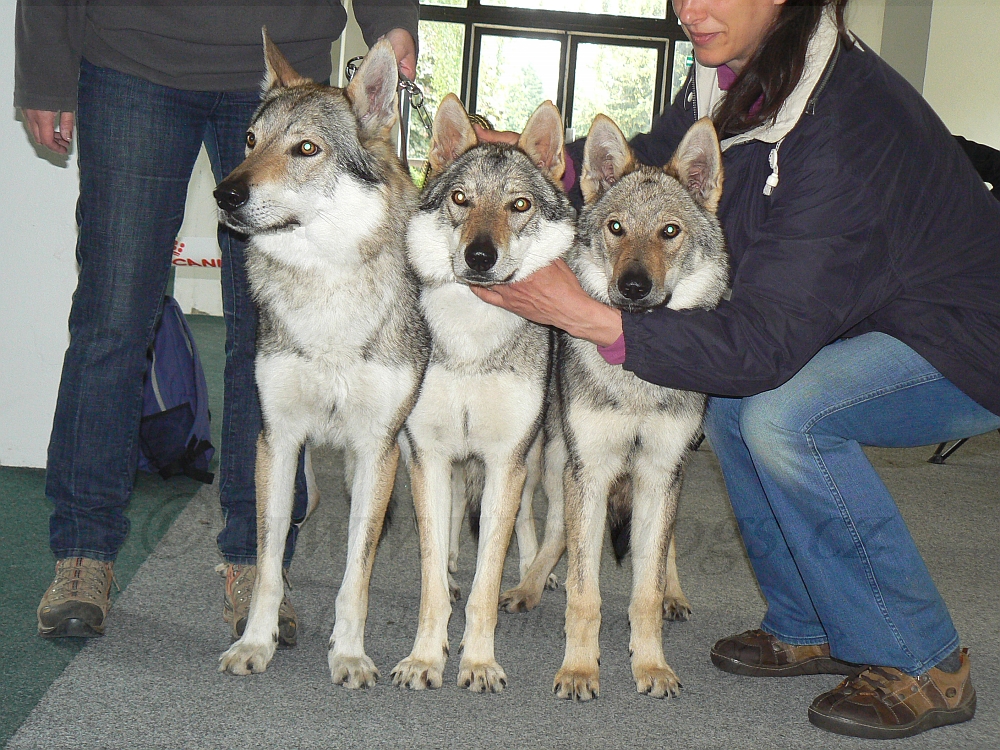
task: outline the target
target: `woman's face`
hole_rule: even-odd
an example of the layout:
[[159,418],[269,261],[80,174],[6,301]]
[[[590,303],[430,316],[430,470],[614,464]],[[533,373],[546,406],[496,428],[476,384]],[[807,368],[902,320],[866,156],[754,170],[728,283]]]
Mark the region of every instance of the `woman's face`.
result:
[[673,0],[673,8],[694,48],[694,53],[699,63],[714,68],[726,63],[738,75],[756,49],[777,16],[785,0]]

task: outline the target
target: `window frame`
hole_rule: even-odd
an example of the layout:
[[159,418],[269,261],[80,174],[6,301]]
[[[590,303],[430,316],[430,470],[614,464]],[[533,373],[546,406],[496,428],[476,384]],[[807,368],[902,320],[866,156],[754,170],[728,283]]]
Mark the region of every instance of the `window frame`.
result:
[[657,72],[654,91],[653,117],[659,116],[670,103],[669,90],[676,41],[688,41],[673,11],[672,3],[667,0],[665,18],[654,18],[517,8],[481,4],[479,0],[468,0],[467,7],[420,4],[420,20],[459,24],[465,26],[460,97],[469,111],[475,111],[481,43],[484,34],[561,40],[559,87],[559,100],[555,104],[563,114],[566,127],[571,127],[577,47],[580,42],[654,48],[658,50]]

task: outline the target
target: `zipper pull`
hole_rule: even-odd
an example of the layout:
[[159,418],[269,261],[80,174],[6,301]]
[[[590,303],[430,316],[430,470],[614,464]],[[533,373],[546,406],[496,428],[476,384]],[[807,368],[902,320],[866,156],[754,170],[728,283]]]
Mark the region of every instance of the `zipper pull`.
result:
[[763,191],[764,196],[770,196],[774,188],[778,186],[779,181],[778,153],[783,139],[778,141],[774,148],[770,152],[768,160],[772,173],[767,177]]

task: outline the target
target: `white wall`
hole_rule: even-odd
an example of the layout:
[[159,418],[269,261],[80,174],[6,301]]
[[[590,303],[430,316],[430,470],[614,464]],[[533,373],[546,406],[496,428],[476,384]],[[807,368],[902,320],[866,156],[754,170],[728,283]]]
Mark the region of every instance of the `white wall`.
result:
[[932,14],[923,91],[925,97],[953,133],[1000,149],[1000,0],[935,0]]
[[78,176],[74,157],[50,160],[40,151],[36,151],[26,130],[16,118],[13,106],[14,0],[1,0],[0,5],[0,111],[0,195],[0,231],[3,272],[0,276],[0,465],[43,467],[63,356],[68,339],[67,324],[71,295],[75,286],[75,247],[76,231],[74,215]]
[[884,21],[886,0],[851,0],[847,9],[847,27],[858,36],[869,47],[876,52],[880,52]]

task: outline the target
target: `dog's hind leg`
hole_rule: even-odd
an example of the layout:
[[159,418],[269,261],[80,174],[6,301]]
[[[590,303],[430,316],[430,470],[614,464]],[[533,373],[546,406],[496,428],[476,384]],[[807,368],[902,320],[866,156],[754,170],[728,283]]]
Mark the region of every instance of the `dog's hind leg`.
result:
[[466,477],[465,462],[460,462],[453,465],[451,484],[451,514],[448,565],[449,592],[452,603],[461,598],[461,591],[453,576],[458,570],[458,559],[462,526],[464,520],[468,500],[466,488]]
[[312,462],[310,445],[307,440],[304,450],[304,469],[307,491],[307,502],[306,519],[309,518],[319,504],[321,497],[314,473]]
[[664,588],[663,607],[663,618],[672,621],[686,621],[691,617],[692,611],[689,603],[681,587],[676,561],[676,532],[670,536],[666,568],[666,583]]
[[[566,460],[565,444],[560,435],[557,439],[548,441],[546,445],[543,472],[543,484],[548,503],[543,543],[522,575],[517,586],[502,593],[500,597],[500,606],[509,612],[523,612],[533,609],[540,601],[544,588],[557,588],[558,582],[552,571],[566,548],[564,522],[563,473]],[[519,515],[525,511],[523,499]]]
[[391,675],[394,684],[415,689],[439,688],[442,684],[444,668],[449,648],[447,630],[452,608],[449,595],[447,566],[451,496],[450,489],[451,461],[446,457],[426,457],[413,448],[410,465],[411,485],[420,538],[421,566],[421,593],[418,632],[411,653],[393,668]]
[[364,635],[368,609],[369,585],[374,558],[392,491],[399,457],[399,448],[393,441],[389,446],[377,445],[348,448],[354,455],[354,470],[345,574],[336,601],[336,622],[330,641],[328,661],[333,682],[351,688],[366,688],[374,685],[380,673],[364,650]]
[[564,660],[554,679],[553,691],[558,698],[585,701],[599,697],[599,634],[601,622],[601,599],[599,585],[600,562],[606,519],[606,499],[614,472],[604,471],[597,476],[582,465],[574,467],[567,463],[564,474],[566,537],[568,564],[566,585],[567,597],[565,624],[566,642]]
[[265,427],[257,441],[256,476],[258,541],[257,574],[246,626],[242,636],[220,657],[220,670],[241,675],[264,672],[273,656],[278,642],[278,611],[283,595],[282,560],[291,518],[295,472],[301,443],[286,435],[279,437]]
[[633,481],[632,529],[633,583],[629,617],[631,631],[630,648],[633,675],[638,692],[661,698],[679,696],[680,682],[665,660],[662,641],[663,599],[667,576],[668,549],[673,529],[682,476],[679,456],[674,452],[672,465],[649,454],[655,451],[644,451],[635,459]]
[[458,685],[474,692],[501,692],[506,685],[506,674],[495,658],[494,644],[498,610],[497,605],[503,567],[524,485],[526,470],[523,460],[517,463],[504,462],[498,455],[485,457],[486,477],[480,522],[480,536],[476,572],[466,607],[466,625],[462,641],[462,656],[457,679]]
[[531,563],[537,555],[538,549],[537,534],[535,524],[533,503],[535,490],[541,482],[542,464],[542,436],[540,432],[526,458],[526,476],[521,496],[520,504],[515,522],[515,532],[518,544],[519,562],[519,577],[523,579]]

